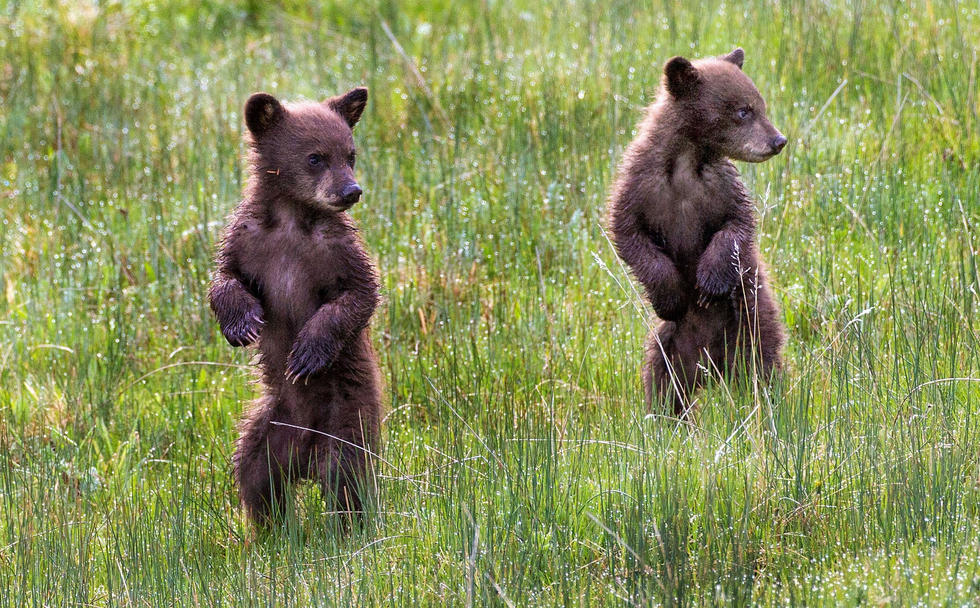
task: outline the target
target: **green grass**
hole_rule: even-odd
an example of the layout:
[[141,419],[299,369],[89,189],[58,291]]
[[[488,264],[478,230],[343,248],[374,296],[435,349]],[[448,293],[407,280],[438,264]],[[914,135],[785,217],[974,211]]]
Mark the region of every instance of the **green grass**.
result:
[[[0,11],[0,553],[0,606],[531,605],[972,605],[980,595],[980,331],[978,264],[980,209],[980,9],[970,2],[654,2],[444,2],[287,4],[223,2],[38,3],[9,0]],[[364,200],[353,210],[383,275],[385,300],[372,325],[388,387],[379,511],[363,529],[344,535],[311,486],[296,494],[296,516],[269,537],[255,537],[237,508],[229,461],[236,417],[255,392],[248,355],[223,341],[204,301],[217,233],[244,185],[241,106],[250,92],[265,89],[286,99],[321,98],[365,83],[372,92],[357,135]],[[649,313],[600,228],[605,196],[616,164],[669,56],[725,53],[737,44],[746,47],[746,65],[791,146],[767,164],[740,167],[762,213],[761,244],[790,333],[786,372],[773,386],[710,387],[695,426],[645,414],[638,373]]]

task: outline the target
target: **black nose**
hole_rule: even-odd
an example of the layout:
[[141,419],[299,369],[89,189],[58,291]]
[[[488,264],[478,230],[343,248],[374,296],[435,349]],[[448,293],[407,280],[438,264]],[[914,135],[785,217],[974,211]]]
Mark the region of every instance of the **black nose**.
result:
[[345,186],[341,193],[341,197],[346,205],[352,205],[358,201],[362,193],[362,190],[358,184],[354,183]]
[[771,147],[775,153],[780,152],[787,143],[787,138],[781,134],[773,139],[770,143]]

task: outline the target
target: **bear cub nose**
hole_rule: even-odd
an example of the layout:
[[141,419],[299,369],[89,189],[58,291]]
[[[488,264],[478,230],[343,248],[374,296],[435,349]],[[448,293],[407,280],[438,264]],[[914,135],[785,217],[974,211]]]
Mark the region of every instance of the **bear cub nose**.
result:
[[352,205],[358,201],[362,193],[362,190],[358,184],[354,183],[346,186],[341,193],[341,197],[345,205]]
[[781,134],[773,139],[770,143],[771,148],[773,149],[774,153],[780,152],[787,143],[787,138]]

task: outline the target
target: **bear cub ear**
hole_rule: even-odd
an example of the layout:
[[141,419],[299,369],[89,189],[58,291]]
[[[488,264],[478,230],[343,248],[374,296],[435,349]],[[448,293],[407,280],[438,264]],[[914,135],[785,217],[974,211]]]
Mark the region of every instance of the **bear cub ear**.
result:
[[279,101],[271,95],[266,93],[255,93],[247,100],[244,111],[246,124],[253,135],[260,136],[264,134],[284,117],[285,110]]
[[726,55],[722,56],[722,59],[734,64],[740,69],[742,69],[745,55],[743,49],[739,47],[735,49]]
[[678,98],[683,97],[691,93],[696,87],[700,79],[700,75],[698,71],[691,62],[683,57],[678,56],[669,60],[664,67],[664,73],[666,77],[666,85],[668,90],[673,96]]
[[324,101],[324,104],[329,106],[337,112],[347,123],[352,128],[357,124],[366,106],[368,95],[368,89],[364,87],[357,87],[340,96],[330,98]]

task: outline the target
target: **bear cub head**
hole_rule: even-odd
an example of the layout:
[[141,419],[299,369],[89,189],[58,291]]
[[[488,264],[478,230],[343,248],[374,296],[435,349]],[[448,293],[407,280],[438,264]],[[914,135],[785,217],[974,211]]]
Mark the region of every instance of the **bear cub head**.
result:
[[251,170],[261,182],[298,202],[335,212],[345,211],[359,200],[362,190],[354,176],[356,152],[352,132],[367,103],[367,88],[354,88],[347,93],[318,102],[284,104],[268,93],[254,93],[246,103],[244,113],[249,135]]
[[765,102],[752,81],[743,73],[744,51],[739,47],[727,55],[693,61],[680,57],[671,58],[664,66],[663,86],[678,111],[677,115],[683,123],[681,127],[692,141],[708,153],[748,162],[762,162],[779,153],[788,141],[767,119]]

